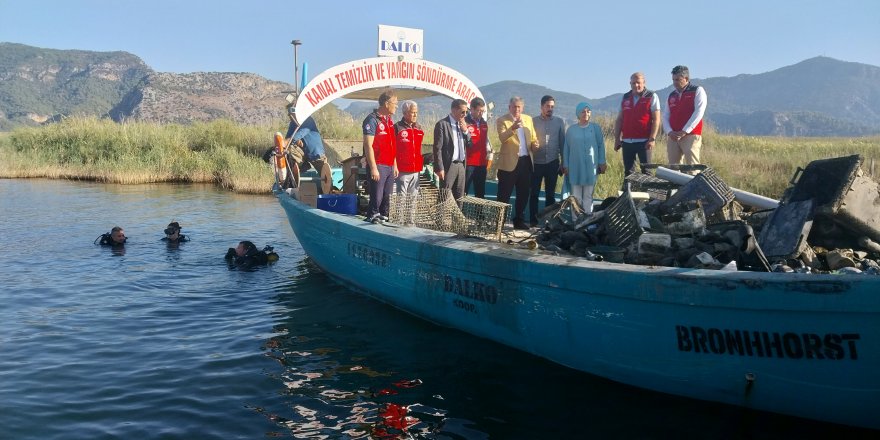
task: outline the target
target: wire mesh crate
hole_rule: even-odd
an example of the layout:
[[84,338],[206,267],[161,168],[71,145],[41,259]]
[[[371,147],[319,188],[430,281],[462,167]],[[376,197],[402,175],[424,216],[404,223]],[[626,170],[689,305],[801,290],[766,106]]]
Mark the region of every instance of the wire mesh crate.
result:
[[417,194],[392,194],[389,219],[394,223],[462,235],[482,237],[500,241],[503,225],[509,213],[510,205],[505,203],[465,196],[456,201],[448,189],[438,189],[434,187],[421,187]]

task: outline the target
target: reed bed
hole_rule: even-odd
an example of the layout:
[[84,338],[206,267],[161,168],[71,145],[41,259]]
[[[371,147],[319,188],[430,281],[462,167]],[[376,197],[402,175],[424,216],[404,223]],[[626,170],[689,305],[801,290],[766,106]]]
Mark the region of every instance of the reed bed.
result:
[[224,120],[188,125],[163,125],[140,122],[116,123],[108,120],[88,117],[70,117],[59,123],[42,127],[20,128],[0,139],[0,177],[13,178],[43,177],[131,184],[163,182],[193,182],[214,183],[234,191],[246,193],[267,193],[272,186],[273,178],[268,166],[259,156],[272,145],[271,136],[276,127],[241,126]]
[[[813,160],[860,154],[866,158],[862,170],[876,178],[880,164],[880,137],[844,138],[804,138],[758,137],[714,134],[710,132],[704,135],[701,161],[715,169],[719,175],[729,186],[773,198],[780,198],[798,168],[803,168]],[[606,154],[608,166],[606,174],[599,177],[595,195],[599,198],[617,194],[623,180],[622,154],[614,151],[611,139],[606,138],[607,149]],[[660,137],[652,157],[652,162],[661,164],[668,163],[665,138]]]
[[[192,182],[213,183],[233,191],[245,193],[268,193],[274,180],[270,168],[259,156],[272,145],[272,133],[285,130],[286,122],[282,120],[271,126],[243,126],[225,120],[187,125],[164,125],[141,122],[116,123],[108,120],[86,117],[72,117],[58,123],[36,128],[21,128],[9,133],[0,133],[0,178],[21,178],[41,177],[132,184],[162,182]],[[880,137],[842,138],[804,138],[758,137],[717,134],[709,128],[704,134],[703,162],[713,167],[729,186],[775,198],[779,198],[798,167],[804,167],[812,160],[858,154],[866,158],[864,171],[876,177],[875,163],[880,162]],[[361,137],[360,123],[347,114],[328,107],[316,113],[315,119],[326,139],[359,141]],[[623,180],[622,154],[613,151],[611,139],[606,137],[608,171],[598,179],[596,197],[616,195]],[[665,139],[660,137],[651,162],[666,163]],[[614,119],[600,115],[593,118],[609,136]],[[426,133],[425,145],[431,144],[434,121],[421,121]],[[490,122],[490,141],[497,150],[498,138]]]

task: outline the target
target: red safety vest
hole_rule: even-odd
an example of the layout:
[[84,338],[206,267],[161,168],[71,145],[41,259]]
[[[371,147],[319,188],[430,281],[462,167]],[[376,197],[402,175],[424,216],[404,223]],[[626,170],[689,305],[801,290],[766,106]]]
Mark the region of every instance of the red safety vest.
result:
[[377,165],[382,165],[393,166],[395,158],[395,132],[392,119],[388,116],[377,115],[377,127],[372,146],[374,153],[375,160]]
[[[668,99],[669,122],[673,131],[678,131],[682,130],[695,111],[695,98],[697,86],[690,84],[679,94],[674,89],[670,94]],[[695,128],[689,134],[701,135],[703,122],[701,119]]]
[[421,151],[422,143],[424,136],[423,130],[419,126],[408,127],[404,121],[400,121],[394,127],[396,134],[396,152],[397,166],[400,173],[409,173],[418,172],[423,169],[423,159]]
[[646,90],[638,101],[634,106],[632,98],[634,96],[632,91],[626,93],[623,97],[621,104],[621,110],[623,114],[622,125],[622,139],[647,139],[650,137],[651,123],[651,107],[653,96],[653,92]]
[[475,121],[468,115],[467,122],[467,129],[470,135],[472,141],[471,146],[466,149],[466,164],[469,166],[486,166],[488,162],[486,145],[488,140],[488,124],[483,120]]

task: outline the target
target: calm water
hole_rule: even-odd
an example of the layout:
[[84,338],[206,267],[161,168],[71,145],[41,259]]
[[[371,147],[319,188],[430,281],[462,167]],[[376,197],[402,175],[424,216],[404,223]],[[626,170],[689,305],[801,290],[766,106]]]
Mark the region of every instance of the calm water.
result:
[[[125,186],[40,180],[0,180],[0,235],[4,242],[0,253],[0,438],[20,439],[129,438],[399,438],[464,439],[627,438],[773,438],[802,436],[868,437],[872,434],[849,428],[743,410],[643,391],[595,378],[456,331],[434,326],[336,285],[304,255],[273,197],[236,195],[207,186],[153,185]],[[281,258],[277,264],[254,272],[229,271],[223,260],[226,249],[245,239],[274,246]],[[93,245],[93,240],[116,224],[123,226],[130,241],[123,253]],[[192,241],[172,249],[159,240],[166,223],[177,219]]]

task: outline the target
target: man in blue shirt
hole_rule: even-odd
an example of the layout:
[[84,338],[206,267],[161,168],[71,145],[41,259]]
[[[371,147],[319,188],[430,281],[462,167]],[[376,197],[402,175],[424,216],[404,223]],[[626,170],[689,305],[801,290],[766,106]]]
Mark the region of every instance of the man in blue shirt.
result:
[[285,143],[289,143],[292,136],[293,140],[288,148],[288,152],[300,168],[301,172],[307,170],[306,162],[316,169],[319,173],[327,161],[323,141],[313,118],[309,116],[300,127],[294,119],[293,106],[288,106],[288,114],[290,121],[287,133],[285,136]]

